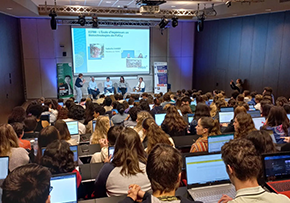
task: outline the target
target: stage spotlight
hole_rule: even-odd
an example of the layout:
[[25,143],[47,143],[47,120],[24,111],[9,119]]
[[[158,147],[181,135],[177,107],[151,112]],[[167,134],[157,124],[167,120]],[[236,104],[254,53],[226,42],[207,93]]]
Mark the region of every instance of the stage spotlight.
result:
[[178,18],[177,17],[173,17],[172,20],[172,27],[177,27],[178,25]]
[[205,18],[203,14],[202,16],[200,16],[198,17],[197,26],[197,30],[198,32],[202,32],[204,28],[204,22]]
[[229,0],[230,1],[226,1],[225,5],[229,8],[232,4],[233,3]]
[[159,24],[160,29],[164,29],[167,25],[169,22],[169,20],[164,17],[163,17],[160,23]]
[[96,14],[95,13],[92,17],[92,27],[94,28],[98,28],[99,26],[98,22],[98,18]]
[[82,26],[84,26],[86,24],[86,20],[84,15],[80,15],[78,21],[78,23]]
[[55,11],[55,9],[51,9],[53,10],[50,10],[50,14],[49,15],[51,18],[50,22],[51,28],[52,30],[56,30],[57,29],[57,25],[56,18],[55,18],[57,15]]

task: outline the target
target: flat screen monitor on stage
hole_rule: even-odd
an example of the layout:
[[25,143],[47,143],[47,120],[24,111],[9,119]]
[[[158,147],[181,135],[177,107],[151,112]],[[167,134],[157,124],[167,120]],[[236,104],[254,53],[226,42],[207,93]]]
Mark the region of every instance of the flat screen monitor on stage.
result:
[[74,74],[82,73],[85,75],[96,75],[100,76],[119,75],[132,75],[149,74],[150,64],[150,33],[149,29],[124,29],[102,28],[98,29],[88,28],[72,28],[71,32],[72,36],[73,60]]

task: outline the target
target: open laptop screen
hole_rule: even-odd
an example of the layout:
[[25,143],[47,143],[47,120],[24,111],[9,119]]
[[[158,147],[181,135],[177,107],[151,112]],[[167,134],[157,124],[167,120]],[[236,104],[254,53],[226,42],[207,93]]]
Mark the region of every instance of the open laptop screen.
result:
[[251,115],[252,119],[254,117],[260,117],[261,115],[260,111],[258,110],[256,111],[247,111],[247,113]]
[[220,152],[222,147],[224,144],[232,139],[234,139],[234,134],[223,134],[225,135],[209,136],[208,139],[208,151],[209,153],[216,152]]
[[163,121],[165,118],[166,113],[163,113],[159,114],[155,114],[155,121],[158,126],[162,126],[160,125],[164,122]]
[[96,131],[95,130],[96,122],[96,120],[92,120],[92,132]]
[[219,122],[222,123],[230,123],[234,116],[234,112],[219,112]]
[[221,107],[220,110],[220,112],[234,112],[234,107]]
[[263,161],[264,171],[264,175],[267,181],[275,180],[289,179],[290,177],[290,154],[289,152],[287,153],[267,154],[263,155]]
[[66,121],[66,123],[68,127],[68,129],[71,135],[75,135],[79,134],[78,127],[78,121]]
[[4,179],[6,178],[8,174],[9,164],[9,158],[8,156],[6,157],[0,157],[0,179]]
[[194,118],[194,115],[196,114],[187,114],[188,120],[189,125],[190,124]]
[[77,187],[76,174],[74,173],[71,173],[67,174],[63,174],[57,175],[52,177],[50,183],[53,188],[50,194],[51,196],[51,203],[61,203],[59,202],[65,203],[69,202],[70,203],[77,203]]
[[212,184],[217,183],[223,181],[228,181],[229,179],[228,175],[226,171],[226,167],[221,157],[221,154],[208,154],[206,155],[197,155],[189,156],[185,158],[186,165],[186,169],[187,181],[188,185],[197,185],[195,186],[206,184]]
[[265,117],[256,117],[252,118],[253,121],[256,129],[259,130],[260,130],[260,128],[264,125],[266,120]]

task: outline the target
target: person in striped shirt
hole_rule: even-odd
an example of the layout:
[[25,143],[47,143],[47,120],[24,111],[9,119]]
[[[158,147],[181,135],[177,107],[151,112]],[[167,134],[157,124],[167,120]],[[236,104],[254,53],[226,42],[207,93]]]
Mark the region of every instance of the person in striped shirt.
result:
[[217,119],[215,121],[213,118],[209,117],[203,117],[198,120],[198,124],[196,127],[196,131],[197,135],[199,135],[203,136],[196,140],[196,142],[192,144],[190,151],[191,153],[198,152],[203,152],[208,151],[208,136],[212,135],[216,135],[221,134],[220,129],[219,123]]

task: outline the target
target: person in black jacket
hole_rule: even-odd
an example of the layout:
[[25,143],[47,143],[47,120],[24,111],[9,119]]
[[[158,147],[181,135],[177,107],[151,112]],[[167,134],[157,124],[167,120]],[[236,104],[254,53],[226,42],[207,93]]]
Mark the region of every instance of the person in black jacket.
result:
[[243,92],[242,81],[241,79],[237,79],[236,81],[236,85],[233,80],[231,80],[230,85],[230,87],[234,90],[240,91],[238,92],[241,93]]
[[159,203],[167,201],[171,201],[183,203],[190,203],[194,202],[182,197],[175,196],[175,192],[179,185],[181,177],[182,161],[182,157],[179,151],[171,146],[166,144],[157,144],[152,150],[148,157],[146,168],[147,175],[151,183],[151,186],[153,191],[152,195],[147,192],[142,191],[140,187],[136,184],[130,185],[127,197],[118,203],[133,203],[136,201],[142,201],[142,203]]

